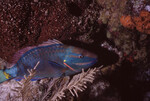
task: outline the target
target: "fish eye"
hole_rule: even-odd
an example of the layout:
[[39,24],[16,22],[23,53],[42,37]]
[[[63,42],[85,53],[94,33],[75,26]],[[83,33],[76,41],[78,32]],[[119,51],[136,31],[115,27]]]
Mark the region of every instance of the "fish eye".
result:
[[79,58],[83,58],[84,56],[83,55],[79,55]]

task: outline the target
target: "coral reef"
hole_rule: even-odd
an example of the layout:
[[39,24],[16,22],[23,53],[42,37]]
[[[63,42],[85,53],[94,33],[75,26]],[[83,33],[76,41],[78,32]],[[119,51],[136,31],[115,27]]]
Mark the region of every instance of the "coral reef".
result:
[[146,6],[146,2],[148,2],[148,0],[130,0],[129,2],[130,4],[131,2],[132,8],[131,12],[132,10],[132,15],[138,15],[142,9]]
[[5,67],[7,62],[4,60],[0,58],[0,69],[4,69],[4,67]]
[[[33,95],[38,93],[37,88],[35,89],[32,88],[32,90],[30,86],[29,86],[31,82],[29,81],[35,76],[36,72],[36,69],[40,62],[38,61],[34,68],[30,70],[28,70],[29,74],[28,76],[24,75],[24,79],[22,81],[22,83],[21,83],[17,81],[17,82],[19,85],[20,86],[16,87],[13,89],[12,90],[17,92],[18,93],[17,97],[20,98],[21,98],[22,101],[31,100],[29,99],[34,99]],[[32,92],[27,92],[30,91]]]
[[[150,69],[150,31],[149,23],[150,21],[150,0],[54,0],[56,1],[50,0],[1,0],[0,5],[0,69],[4,69],[9,66],[13,55],[15,52],[27,46],[35,45],[39,44],[48,39],[54,38],[63,41],[74,41],[69,43],[71,45],[75,42],[83,48],[87,45],[86,49],[91,48],[88,50],[94,51],[98,55],[99,59],[98,63],[95,65],[98,67],[104,64],[104,68],[95,68],[79,74],[62,78],[54,78],[44,79],[37,81],[28,81],[35,75],[32,75],[34,71],[29,71],[31,75],[27,76],[24,80],[18,83],[14,79],[0,85],[0,100],[16,101],[25,100],[29,101],[33,100],[48,101],[56,100],[65,101],[71,101],[73,100],[82,101],[149,101],[150,99],[149,95]],[[30,94],[27,90],[31,90]]]
[[149,24],[150,20],[150,12],[146,11],[141,11],[139,17],[133,16],[133,17],[129,15],[126,16],[122,16],[120,19],[121,24],[125,27],[127,28],[134,29],[135,28],[139,31],[143,33],[145,33],[150,34],[150,22]]
[[103,23],[108,25],[111,31],[116,31],[120,30],[118,29],[120,25],[119,19],[122,14],[124,13],[125,9],[124,9],[126,6],[127,0],[110,0],[112,1],[108,0],[97,0],[98,3],[102,6],[103,10],[100,11],[100,16],[99,21]]
[[134,29],[135,24],[132,22],[132,20],[131,16],[127,15],[129,16],[122,16],[120,19],[120,21],[123,26],[127,28]]
[[[49,39],[56,38],[54,39],[64,40],[74,38],[73,36],[81,35],[90,32],[92,24],[89,24],[96,21],[99,14],[98,12],[95,12],[95,10],[99,10],[100,7],[95,3],[89,4],[92,2],[88,2],[75,0],[73,2],[69,0],[62,1],[58,0],[57,1],[41,0],[36,0],[38,1],[32,0],[31,1],[25,0],[14,0],[12,1],[0,1],[0,47],[1,45],[0,52],[0,57],[6,60],[7,61],[11,62],[12,57],[15,53],[17,51],[27,46],[32,45],[36,45],[45,41]],[[75,11],[77,10],[78,12]]]
[[[123,3],[123,0],[118,1],[121,2],[125,5],[114,7],[113,4],[113,3],[117,2],[117,0],[110,1],[106,2],[105,0],[97,0],[99,4],[103,7],[100,14],[100,23],[106,24],[105,30],[106,37],[107,37],[109,41],[106,41],[109,43],[103,43],[102,45],[103,47],[116,53],[120,56],[118,63],[106,67],[102,69],[103,74],[107,76],[111,76],[107,78],[110,80],[110,85],[115,85],[116,88],[120,91],[117,96],[121,96],[121,101],[128,101],[126,100],[137,101],[135,100],[143,101],[142,93],[143,94],[145,94],[145,92],[149,91],[147,85],[148,83],[149,85],[149,78],[148,74],[149,66],[149,44],[149,14],[148,6],[150,2],[148,1],[150,0],[127,0],[127,1]],[[117,12],[119,18],[118,17],[111,19],[111,15],[112,17],[114,12]],[[125,27],[125,28],[121,27],[121,23]],[[133,94],[134,93],[127,94],[131,91],[135,93]],[[136,99],[135,95],[139,95],[138,99],[137,97]],[[140,83],[136,85],[135,82],[140,82]],[[116,49],[114,49],[110,46],[116,47]],[[115,21],[115,24],[110,22]],[[137,87],[141,88],[137,90],[136,87],[139,88]],[[107,101],[114,101],[111,99]],[[109,10],[113,9],[114,8],[114,11]],[[105,9],[109,8],[110,6],[110,9]],[[117,27],[116,23],[118,23]],[[116,93],[116,91],[113,92]],[[129,87],[132,86],[131,88]],[[121,93],[124,92],[123,94]]]
[[[43,101],[56,101],[61,100],[64,98],[68,100],[69,101],[70,98],[74,96],[78,97],[78,93],[80,90],[80,92],[84,91],[87,87],[87,82],[91,83],[93,82],[95,78],[95,74],[99,71],[101,67],[92,69],[87,70],[89,71],[84,72],[84,70],[81,71],[83,72],[79,74],[74,76],[71,78],[68,76],[67,76],[63,78],[55,78],[50,80],[46,79],[41,80],[40,83],[34,81],[30,81],[34,76],[36,72],[36,67],[38,66],[39,62],[38,62],[34,68],[33,70],[28,70],[29,74],[28,76],[23,76],[26,78],[20,81],[16,81],[12,80],[6,83],[0,84],[1,92],[0,100],[7,101],[15,100],[16,101],[32,101],[36,100]],[[46,86],[47,84],[47,90],[46,88],[42,86]],[[6,91],[9,91],[7,94]],[[5,96],[3,95],[4,93],[5,95]],[[7,99],[4,98],[7,97]],[[40,89],[41,87],[41,91]],[[66,97],[67,95],[67,99]]]
[[145,7],[145,11],[146,10],[150,12],[150,5],[146,5]]

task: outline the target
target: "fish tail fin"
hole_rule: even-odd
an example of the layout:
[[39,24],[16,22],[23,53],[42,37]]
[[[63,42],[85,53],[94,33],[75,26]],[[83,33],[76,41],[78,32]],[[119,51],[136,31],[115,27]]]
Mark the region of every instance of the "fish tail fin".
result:
[[11,68],[1,69],[0,72],[0,83],[4,82],[5,81],[9,80],[17,76],[17,68],[18,67],[14,66]]

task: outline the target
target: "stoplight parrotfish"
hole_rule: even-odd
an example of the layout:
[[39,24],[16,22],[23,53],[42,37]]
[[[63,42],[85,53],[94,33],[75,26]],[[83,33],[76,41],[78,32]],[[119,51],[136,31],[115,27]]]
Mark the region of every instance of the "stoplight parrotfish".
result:
[[14,55],[13,60],[13,65],[10,67],[5,69],[1,69],[0,72],[0,83],[1,83],[10,79],[16,78],[14,79],[20,79],[24,78],[24,75],[28,75],[29,74],[27,70],[33,69],[37,62],[40,61],[39,65],[37,66],[36,71],[35,77],[32,78],[35,80],[36,80],[48,77],[59,77],[72,75],[76,73],[81,72],[82,68],[86,69],[94,65],[97,61],[97,57],[95,54],[83,49],[77,47],[66,45],[65,45],[59,41],[54,39],[55,40],[49,40],[37,46],[27,47],[19,51]]

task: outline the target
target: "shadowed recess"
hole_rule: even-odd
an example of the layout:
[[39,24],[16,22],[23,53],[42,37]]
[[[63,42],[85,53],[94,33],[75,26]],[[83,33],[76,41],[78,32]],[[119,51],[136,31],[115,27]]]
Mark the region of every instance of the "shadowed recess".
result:
[[71,15],[72,13],[72,15],[77,17],[80,16],[81,16],[82,12],[82,10],[77,4],[73,3],[67,3],[68,10]]
[[113,74],[108,77],[105,78],[108,78],[109,82],[110,82],[111,88],[116,88],[118,90],[121,97],[121,101],[143,101],[144,93],[144,92],[148,90],[149,86],[150,85],[146,82],[143,82],[135,80],[135,76],[136,76],[138,70],[136,65],[136,67],[132,66],[132,64],[128,61],[123,61],[123,62],[120,67],[116,70],[115,71]]

